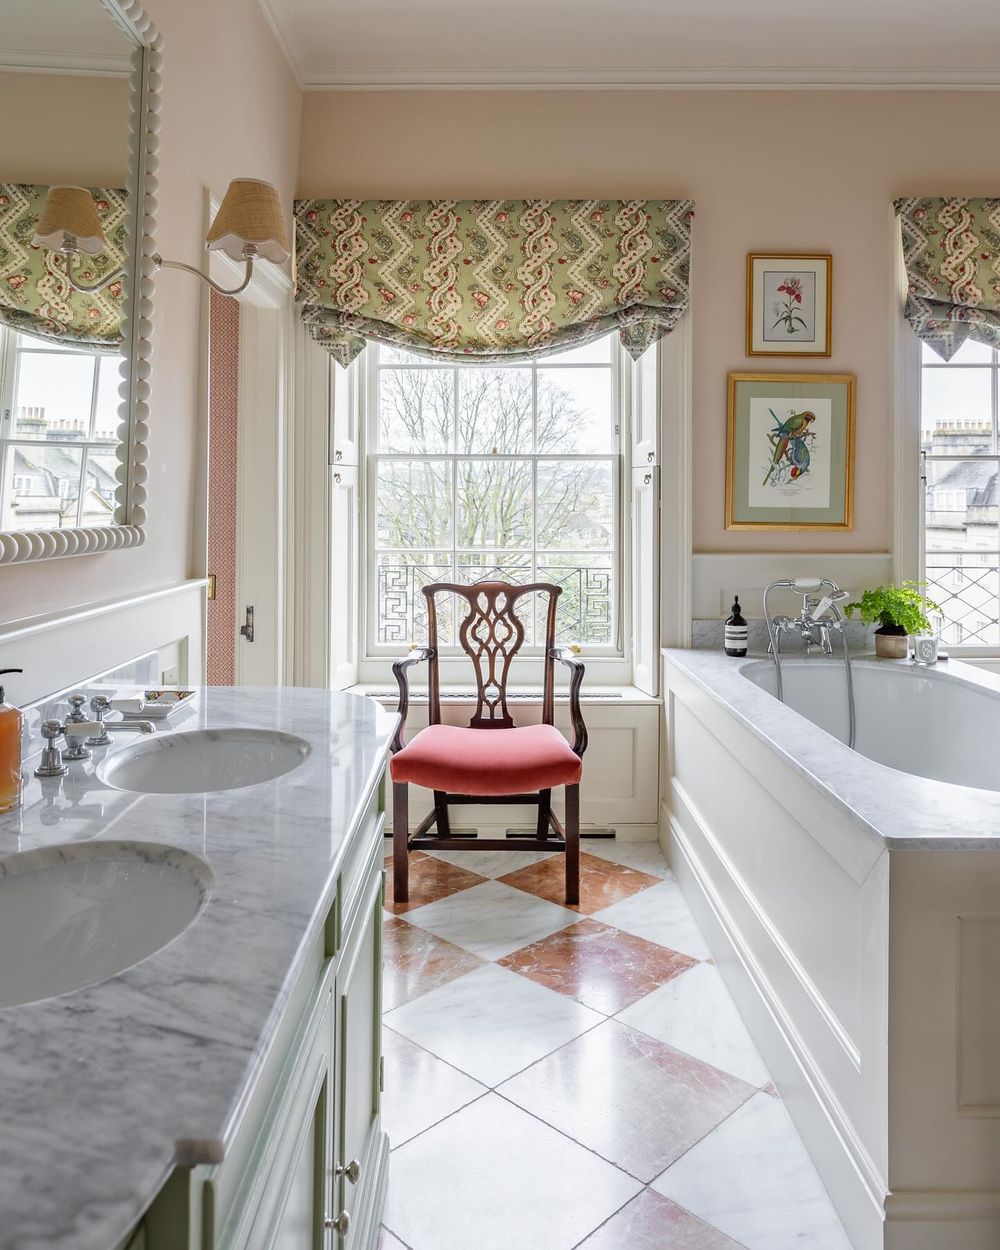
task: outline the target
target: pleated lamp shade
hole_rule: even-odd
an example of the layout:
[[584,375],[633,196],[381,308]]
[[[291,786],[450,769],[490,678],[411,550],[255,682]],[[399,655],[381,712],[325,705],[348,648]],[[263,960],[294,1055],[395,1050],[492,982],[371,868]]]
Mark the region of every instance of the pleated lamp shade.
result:
[[232,181],[208,232],[206,243],[208,250],[221,250],[235,261],[243,261],[243,248],[247,243],[255,245],[259,255],[276,264],[282,264],[290,255],[284,220],[277,191],[271,184],[257,180],[245,178]]
[[49,188],[32,240],[33,245],[42,246],[58,251],[62,245],[66,234],[73,236],[80,251],[90,254],[96,254],[107,250],[94,198],[86,188],[68,185],[57,185]]

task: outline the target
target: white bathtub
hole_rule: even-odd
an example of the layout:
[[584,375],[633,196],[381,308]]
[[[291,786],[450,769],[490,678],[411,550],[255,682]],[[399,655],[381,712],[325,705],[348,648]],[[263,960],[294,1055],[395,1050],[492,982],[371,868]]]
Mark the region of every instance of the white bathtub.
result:
[[782,664],[785,703],[776,700],[773,660],[735,660],[715,652],[664,651],[665,750],[662,777],[661,840],[730,988],[858,1250],[999,1250],[1000,1227],[1000,678],[951,660],[931,670],[871,658],[853,662],[857,725],[856,750],[846,746],[848,719],[844,663],[835,659],[786,657]]
[[[856,750],[874,762],[917,776],[962,786],[1000,790],[1000,693],[995,680],[959,664],[963,676],[952,676],[945,664],[925,670],[907,662],[852,661],[856,717]],[[784,704],[844,743],[848,739],[848,703],[844,661],[785,657],[781,663]],[[742,675],[773,696],[777,685],[773,660],[757,660],[740,666]]]

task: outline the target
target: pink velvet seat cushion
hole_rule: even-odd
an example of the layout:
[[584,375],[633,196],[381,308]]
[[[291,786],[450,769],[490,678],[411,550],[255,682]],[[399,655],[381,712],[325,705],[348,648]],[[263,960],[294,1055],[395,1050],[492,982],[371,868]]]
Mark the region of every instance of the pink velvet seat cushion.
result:
[[427,788],[457,794],[493,796],[535,791],[580,782],[582,762],[556,727],[543,724],[505,729],[476,729],[446,725],[432,725],[418,732],[408,744],[391,758],[390,771],[394,782],[411,782]]

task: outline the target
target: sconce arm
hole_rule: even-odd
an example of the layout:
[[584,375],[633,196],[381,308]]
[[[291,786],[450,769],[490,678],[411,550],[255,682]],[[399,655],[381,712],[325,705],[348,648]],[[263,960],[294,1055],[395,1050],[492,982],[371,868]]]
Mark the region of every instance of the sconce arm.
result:
[[164,260],[158,253],[151,258],[158,268],[172,268],[186,271],[206,282],[220,295],[237,295],[246,289],[252,280],[254,259],[256,254],[256,250],[249,252],[249,247],[244,249],[245,257],[245,274],[242,282],[234,288],[225,288],[194,266],[181,262]]

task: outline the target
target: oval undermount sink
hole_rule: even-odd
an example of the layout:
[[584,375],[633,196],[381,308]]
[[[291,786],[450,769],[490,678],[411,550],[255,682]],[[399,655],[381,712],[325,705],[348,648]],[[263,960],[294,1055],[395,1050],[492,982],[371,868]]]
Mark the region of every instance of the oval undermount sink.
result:
[[0,1008],[35,1002],[94,985],[120,973],[156,953],[186,929],[202,909],[212,885],[212,871],[202,858],[174,847],[156,843],[102,842],[63,845],[19,853],[0,863]]
[[172,733],[142,740],[109,755],[97,768],[97,776],[104,783],[119,790],[155,794],[199,793],[243,788],[283,776],[298,767],[310,753],[310,745],[297,736],[277,731],[241,728]]

